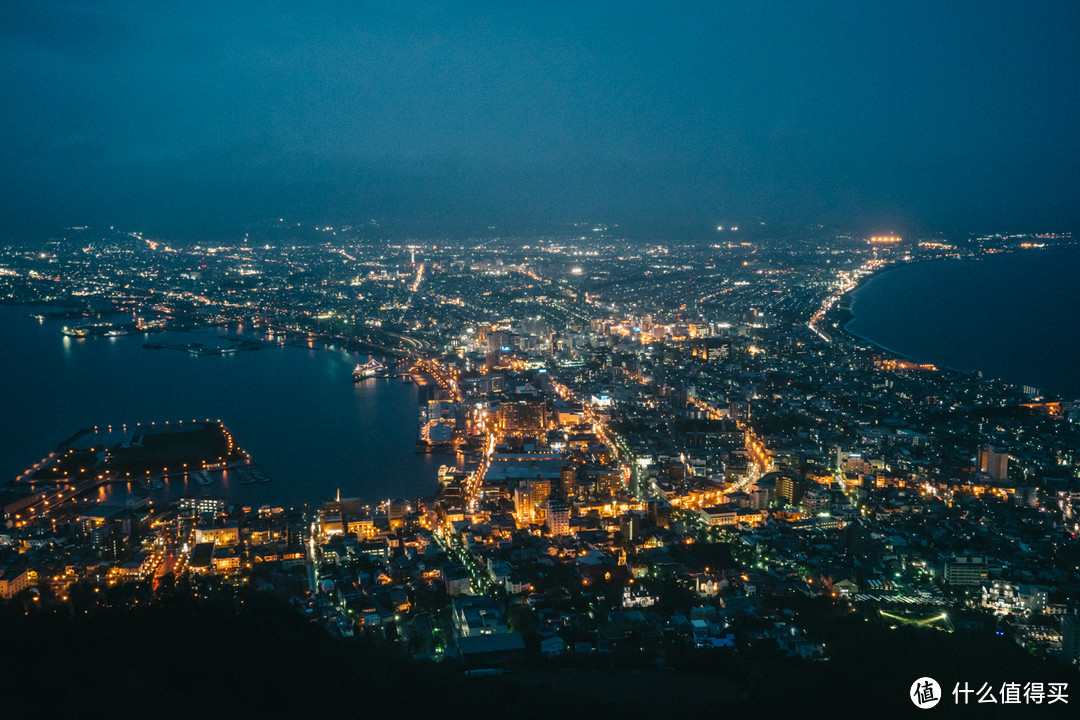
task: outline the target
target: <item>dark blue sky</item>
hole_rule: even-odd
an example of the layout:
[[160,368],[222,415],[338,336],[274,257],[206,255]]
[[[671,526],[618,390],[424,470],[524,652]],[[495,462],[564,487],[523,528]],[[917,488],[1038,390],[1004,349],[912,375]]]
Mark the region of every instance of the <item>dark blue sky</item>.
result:
[[372,2],[62,2],[7,0],[0,29],[0,161],[0,225],[8,235],[70,224],[113,223],[161,232],[229,233],[243,223],[278,216],[337,224],[370,218],[431,229],[472,224],[560,223],[579,219],[651,227],[707,228],[724,223],[819,223],[886,229],[942,228],[1024,230],[1071,229],[1080,217],[1080,2],[776,2],[638,3]]

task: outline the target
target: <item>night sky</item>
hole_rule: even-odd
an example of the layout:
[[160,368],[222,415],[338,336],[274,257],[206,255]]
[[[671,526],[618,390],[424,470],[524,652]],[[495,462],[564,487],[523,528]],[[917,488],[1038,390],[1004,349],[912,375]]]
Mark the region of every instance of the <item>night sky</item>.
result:
[[334,224],[367,220],[437,234],[461,227],[551,225],[580,220],[657,231],[702,232],[719,224],[825,224],[866,229],[1071,230],[1080,218],[1080,2],[709,2],[705,3],[305,2],[63,2],[7,0],[0,28],[0,198],[0,236],[20,237],[73,224],[112,224],[166,234],[221,234],[269,217]]

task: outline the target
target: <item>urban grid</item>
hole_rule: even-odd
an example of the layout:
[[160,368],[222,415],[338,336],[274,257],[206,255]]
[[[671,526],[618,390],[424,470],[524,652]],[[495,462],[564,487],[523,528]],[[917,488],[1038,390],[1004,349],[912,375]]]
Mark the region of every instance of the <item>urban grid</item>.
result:
[[[41,457],[0,492],[0,595],[7,612],[68,617],[176,603],[272,603],[341,644],[365,643],[412,665],[474,675],[523,675],[569,668],[626,672],[769,660],[812,669],[838,663],[861,625],[869,637],[991,638],[995,652],[1027,657],[1047,672],[993,685],[974,675],[958,685],[956,703],[1066,704],[1080,653],[1080,401],[893,355],[845,331],[853,290],[869,275],[923,260],[1036,252],[1073,243],[1068,234],[990,235],[953,239],[847,235],[814,229],[790,242],[736,227],[719,227],[711,244],[627,243],[617,226],[578,224],[561,236],[387,242],[371,240],[372,227],[301,227],[285,218],[233,243],[177,243],[117,229],[72,228],[46,244],[0,248],[0,300],[62,319],[67,337],[143,335],[148,352],[278,352],[281,345],[346,347],[372,356],[341,383],[414,382],[421,390],[416,452],[436,454],[443,466],[423,498],[312,497],[303,507],[241,506],[222,493],[217,478],[277,483],[231,435],[228,418],[87,428],[71,438],[41,438]],[[225,349],[155,343],[158,331],[243,325]],[[155,493],[184,476],[200,490],[163,503]],[[99,487],[115,483],[133,490],[124,503],[102,502]],[[715,687],[720,704],[747,699],[718,679]]]

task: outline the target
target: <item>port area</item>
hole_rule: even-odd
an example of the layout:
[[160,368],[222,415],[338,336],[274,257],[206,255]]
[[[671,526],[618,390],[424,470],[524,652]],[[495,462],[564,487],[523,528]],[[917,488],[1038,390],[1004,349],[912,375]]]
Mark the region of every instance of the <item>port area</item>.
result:
[[400,378],[406,382],[413,380],[413,374],[414,368],[407,359],[402,359],[387,365],[373,358],[364,364],[357,364],[352,373],[353,382],[358,383],[368,379],[393,379]]
[[69,337],[80,338],[101,336],[108,337],[116,337],[160,332],[166,329],[164,321],[143,322],[141,319],[135,322],[127,323],[107,322],[109,321],[90,322],[71,327],[64,326],[61,330],[62,334]]
[[224,338],[232,344],[228,346],[207,346],[200,342],[184,343],[149,342],[143,344],[143,348],[157,350],[164,349],[185,352],[194,356],[229,355],[245,351],[252,351],[269,348],[276,348],[289,346],[296,347],[306,347],[306,341],[297,340],[291,341],[273,341],[233,335]]
[[230,432],[220,421],[205,420],[109,426],[81,430],[9,483],[5,490],[26,493],[27,501],[22,508],[22,519],[45,516],[104,484],[140,482],[149,487],[161,487],[168,478],[189,475],[204,485],[213,482],[209,472],[229,468],[244,468],[241,478],[264,483],[266,477],[250,466],[250,455],[236,444]]

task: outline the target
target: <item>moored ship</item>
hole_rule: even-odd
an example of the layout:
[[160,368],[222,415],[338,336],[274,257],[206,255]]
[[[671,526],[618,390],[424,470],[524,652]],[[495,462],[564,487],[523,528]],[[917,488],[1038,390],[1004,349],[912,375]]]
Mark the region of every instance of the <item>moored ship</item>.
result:
[[352,373],[353,381],[358,382],[368,378],[383,376],[386,372],[386,367],[375,359],[371,359],[368,363],[362,364],[358,364]]

